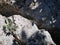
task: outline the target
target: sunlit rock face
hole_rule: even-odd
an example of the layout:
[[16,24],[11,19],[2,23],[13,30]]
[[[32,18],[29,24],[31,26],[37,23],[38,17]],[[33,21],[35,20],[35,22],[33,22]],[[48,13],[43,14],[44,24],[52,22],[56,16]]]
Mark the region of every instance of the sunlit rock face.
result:
[[3,30],[3,26],[5,25],[5,16],[4,18],[1,14],[0,16],[0,45],[12,45],[14,39],[12,35],[8,36],[7,37]]
[[33,34],[28,40],[28,41],[27,45],[56,45],[53,41],[51,37],[51,36],[47,30],[46,32],[43,28],[42,30],[40,30]]
[[[25,43],[27,44],[25,45],[52,45],[50,44],[55,45],[56,45],[53,41],[51,37],[51,36],[48,31],[46,31],[43,29],[39,30],[36,25],[37,24],[31,24],[33,23],[29,20],[23,17],[18,15],[14,15],[14,19],[16,24],[18,27],[16,30],[15,32],[14,30],[14,32],[18,38],[19,40],[20,38],[22,42],[23,41]],[[4,33],[3,28],[4,25],[6,25],[5,21],[6,19],[6,17],[5,17],[1,15],[0,16],[0,45],[19,45],[14,42],[14,37],[11,35],[6,35],[6,33]],[[11,17],[7,17],[13,21],[12,15]]]

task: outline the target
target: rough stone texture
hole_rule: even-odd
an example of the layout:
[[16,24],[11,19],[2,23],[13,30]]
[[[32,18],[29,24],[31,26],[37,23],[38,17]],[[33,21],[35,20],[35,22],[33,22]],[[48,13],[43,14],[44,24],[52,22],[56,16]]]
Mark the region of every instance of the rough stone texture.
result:
[[[18,15],[14,15],[14,19],[16,24],[18,27],[14,33],[16,34],[16,36],[24,42],[27,42],[27,45],[32,45],[30,44],[35,45],[33,44],[37,45],[41,45],[43,44],[46,45],[44,44],[49,45],[51,44],[56,45],[53,41],[49,33],[48,32],[48,31],[43,30],[45,29],[39,30],[36,25],[37,24],[33,24],[32,26],[32,22],[29,20],[23,17]],[[0,45],[13,45],[13,43],[14,37],[12,35],[6,36],[6,33],[4,33],[3,28],[3,27],[5,24],[5,20],[6,18],[1,15],[0,16]],[[12,21],[12,15],[11,17],[7,17],[10,18]],[[34,42],[35,39],[36,42]],[[15,45],[17,45],[16,43]],[[38,33],[37,34],[37,32],[38,32]]]
[[13,38],[12,35],[8,36],[7,37],[3,30],[3,26],[5,25],[5,17],[4,17],[0,15],[0,45],[12,45],[13,41],[12,43]]
[[[24,6],[23,10],[24,8],[25,12],[30,12],[28,13],[33,14],[33,17],[34,15],[36,19],[40,21],[41,19],[43,21],[42,24],[41,28],[45,28],[43,27],[48,28],[50,28],[48,29],[53,38],[53,40],[58,44],[56,45],[60,45],[60,35],[59,37],[60,31],[60,0],[34,0],[36,1],[32,0],[26,0],[26,1],[25,5],[23,2],[22,5]],[[19,2],[19,0],[15,3],[19,3],[16,5],[21,4]],[[51,29],[52,27],[55,29]],[[35,3],[35,4],[34,5],[34,3]],[[36,4],[37,4],[37,5],[36,6]],[[20,6],[21,5],[19,5],[19,6]],[[40,24],[40,23],[39,22],[39,24]],[[55,27],[56,28],[54,28],[54,27]],[[51,32],[51,30],[52,30],[52,31]]]
[[[34,14],[37,19],[37,20],[42,20],[43,21],[43,25],[42,25],[43,28],[43,26],[46,27],[47,26],[47,27],[51,27],[52,26],[52,27],[57,27],[60,28],[60,25],[59,24],[60,24],[60,16],[59,16],[60,15],[60,0],[26,0],[26,5],[24,3],[20,3],[20,0],[16,0],[17,5],[19,5],[20,6],[20,4],[22,5],[24,10],[28,12]],[[54,31],[50,32],[54,38],[53,39],[55,38],[56,39],[55,41],[60,43],[59,41],[56,41],[56,40],[59,40],[60,39],[58,34],[60,34],[60,31],[56,29],[54,30]],[[5,35],[6,36],[2,30],[2,27],[4,25],[4,19],[3,19],[3,23],[0,18],[0,20],[1,21],[0,23],[1,25],[0,25],[1,28],[0,29],[1,31],[0,31],[0,37],[1,35]],[[20,32],[19,32],[19,29],[23,29],[19,26],[19,29],[17,29],[17,31],[15,33],[19,35]],[[30,26],[27,26],[25,29]],[[18,26],[19,24],[17,24],[17,22],[16,23]],[[14,3],[14,0],[13,0],[13,3]],[[11,3],[11,2],[8,2],[8,3]],[[31,23],[28,23],[27,25]],[[30,37],[30,36],[27,36],[27,37]],[[56,16],[57,14],[58,16]],[[2,17],[1,15],[0,17]],[[24,22],[23,23],[25,25]],[[56,32],[55,30],[57,30]],[[33,2],[33,1],[35,1]],[[35,2],[35,4],[34,3]],[[1,39],[1,40],[3,40]],[[12,0],[11,0],[12,1]],[[22,2],[23,2],[23,1]],[[52,15],[53,15],[53,16]],[[47,20],[46,19],[47,19]],[[2,23],[1,22],[2,22]],[[30,25],[31,26],[31,25]],[[24,26],[23,26],[24,27]],[[35,27],[36,28],[36,27]],[[32,31],[33,32],[33,31]],[[29,33],[30,34],[30,33]],[[53,36],[54,35],[54,36]],[[4,37],[4,36],[3,36]],[[21,36],[20,36],[21,37]],[[0,43],[1,43],[1,42]]]

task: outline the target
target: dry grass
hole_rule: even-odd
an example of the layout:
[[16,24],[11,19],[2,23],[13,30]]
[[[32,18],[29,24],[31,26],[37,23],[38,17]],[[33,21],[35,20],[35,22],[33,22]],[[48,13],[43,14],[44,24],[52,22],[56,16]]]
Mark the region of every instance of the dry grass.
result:
[[20,15],[26,18],[31,19],[32,18],[33,20],[34,16],[33,18],[32,15],[27,14],[25,11],[19,8],[18,7],[18,6],[6,4],[7,3],[1,3],[0,6],[0,14],[2,14],[4,16],[8,17],[14,15]]
[[10,16],[16,14],[20,14],[20,9],[17,8],[17,7],[9,5],[9,4],[2,3],[1,5],[0,3],[0,13],[4,16]]

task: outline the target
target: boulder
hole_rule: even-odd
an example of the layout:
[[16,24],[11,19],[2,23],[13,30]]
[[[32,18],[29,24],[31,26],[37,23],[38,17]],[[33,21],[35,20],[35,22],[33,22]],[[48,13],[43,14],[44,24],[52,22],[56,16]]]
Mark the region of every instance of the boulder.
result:
[[[16,28],[16,31],[14,31],[14,35],[15,33],[18,39],[19,39],[24,43],[26,43],[26,45],[32,45],[30,44],[35,45],[43,45],[41,44],[46,45],[44,44],[48,45],[52,45],[50,44],[56,45],[52,39],[51,34],[50,36],[49,32],[44,29],[37,29],[39,28],[35,25],[37,24],[31,24],[34,23],[30,21],[32,20],[29,20],[19,15],[14,15],[14,20],[15,24],[19,27]],[[14,41],[14,37],[10,34],[11,35],[5,35],[8,34],[4,32],[3,27],[5,24],[6,26],[5,20],[8,18],[12,20],[13,22],[13,20],[12,16],[8,17],[7,18],[1,15],[0,16],[0,32],[1,30],[0,35],[0,44],[3,45],[18,45],[18,43]]]

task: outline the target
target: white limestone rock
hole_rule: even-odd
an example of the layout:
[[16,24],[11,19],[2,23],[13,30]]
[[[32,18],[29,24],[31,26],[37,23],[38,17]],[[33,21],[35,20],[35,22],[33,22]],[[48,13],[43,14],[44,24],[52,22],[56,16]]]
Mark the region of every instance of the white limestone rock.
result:
[[[33,26],[31,21],[19,15],[14,15],[14,20],[15,20],[15,22],[18,27],[14,33],[16,34],[17,37],[23,41],[23,42],[27,42],[27,45],[31,45],[31,41],[33,44],[34,45],[34,43],[38,45],[42,44],[43,42],[44,41],[47,42],[47,45],[53,44],[53,45],[57,45],[53,41],[48,31],[46,31],[44,29],[42,31],[38,29],[35,23]],[[6,34],[4,33],[3,28],[4,25],[7,25],[5,24],[5,20],[6,18],[1,15],[0,15],[0,30],[1,32],[0,32],[0,45],[12,45],[13,44],[14,37],[12,35],[6,36]],[[38,39],[37,35],[39,36],[40,35],[40,37],[45,36],[45,38],[44,39],[43,38],[41,40]],[[33,42],[33,40],[32,40],[29,42],[29,39],[32,39],[33,38],[34,40],[37,41],[36,43],[35,42]],[[12,16],[11,17],[8,17],[9,19],[11,19],[12,21],[14,21],[12,20]],[[37,39],[33,37],[37,37]],[[39,33],[37,34],[37,32]],[[39,42],[42,42],[42,43]],[[43,39],[43,41],[42,40]],[[49,40],[49,39],[51,39]],[[42,31],[43,31],[43,32]],[[31,37],[32,37],[32,38]],[[39,44],[40,43],[40,44]]]
[[13,41],[13,39],[12,35],[8,36],[7,37],[3,30],[3,26],[5,25],[5,16],[4,18],[1,14],[0,17],[0,45],[12,45]]

